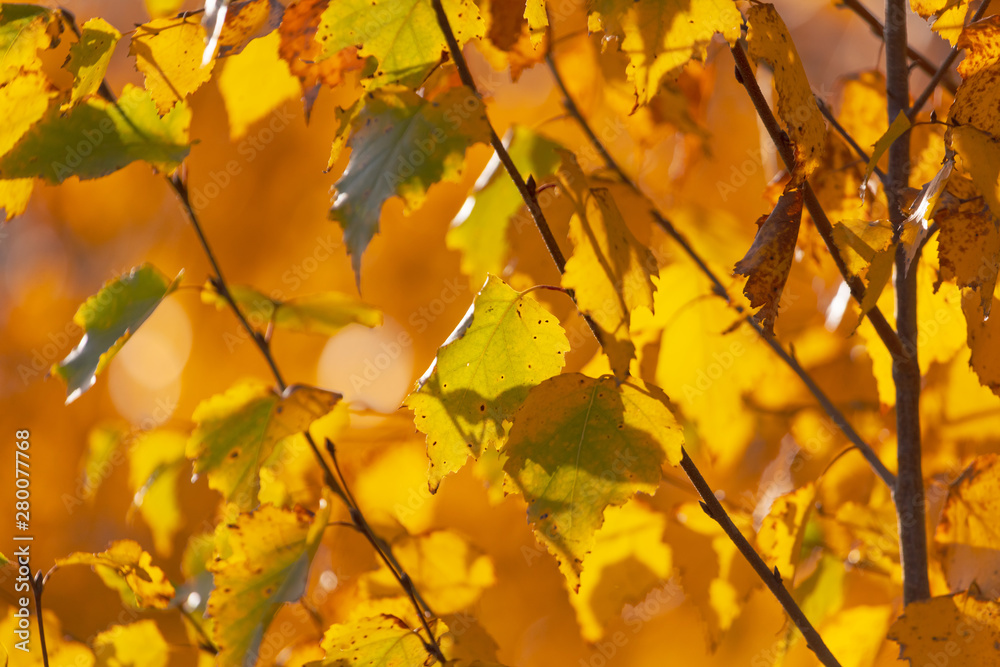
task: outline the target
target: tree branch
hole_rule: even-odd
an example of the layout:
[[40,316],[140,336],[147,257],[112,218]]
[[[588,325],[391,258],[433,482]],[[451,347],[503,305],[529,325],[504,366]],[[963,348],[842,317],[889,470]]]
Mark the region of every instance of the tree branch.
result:
[[[904,605],[925,599],[929,596],[924,494],[921,460],[921,441],[919,407],[920,383],[917,342],[917,270],[909,270],[909,263],[905,247],[899,243],[896,254],[896,315],[898,335],[908,354],[894,359],[893,370],[896,392],[898,478],[895,493],[900,540],[900,555],[903,572]],[[909,86],[905,49],[907,0],[885,0],[886,30],[885,34],[887,111],[889,123],[900,113],[908,112]],[[894,236],[898,242],[907,218],[903,193],[909,182],[910,168],[910,133],[905,133],[889,147],[888,181],[885,188]]]
[[[841,136],[855,152],[866,164],[871,161],[871,157],[856,141],[839,122],[826,104],[824,100],[817,95],[815,98],[817,105],[821,112],[830,124]],[[884,185],[886,178],[885,174],[877,165],[873,165],[873,171]]]
[[[704,500],[704,507],[717,513],[712,514],[751,565],[765,581],[806,639],[807,643],[824,665],[834,666],[839,664],[779,579],[774,575],[742,534],[735,527],[687,453],[682,449],[683,455],[681,465]],[[495,131],[490,123],[491,142],[499,158],[506,168],[534,219],[561,275],[565,271],[565,261],[561,253],[553,252],[554,239],[532,190],[525,186],[525,181],[517,169]],[[441,0],[432,0],[437,19],[463,83],[478,95],[474,80],[452,30]]]
[[[750,96],[760,118],[789,170],[794,169],[795,162],[794,149],[790,139],[780,126],[774,114],[771,110],[756,80],[753,69],[741,44],[737,43],[730,48],[735,60],[738,77]],[[834,242],[832,225],[807,180],[803,185],[805,204],[839,271],[850,288],[853,297],[859,304],[864,299],[865,287],[860,278],[851,274]],[[894,359],[905,356],[906,352],[898,336],[877,306],[868,311],[867,316],[879,337]]]
[[[339,475],[339,481],[320,451],[308,430],[303,433],[318,463],[323,470],[325,483],[347,506],[352,520],[390,570],[411,601],[429,637],[423,642],[428,653],[443,664],[446,660],[439,643],[428,624],[427,615],[434,616],[433,612],[417,592],[410,578],[395,558],[389,545],[375,534],[354,499],[340,470],[333,447],[329,452]],[[197,236],[215,275],[212,281],[214,286],[236,316],[240,324],[257,346],[268,365],[280,391],[284,392],[287,386],[270,349],[269,338],[252,328],[232,296],[219,264],[213,252],[190,200],[186,184],[179,173],[163,176],[179,199],[183,210]],[[98,92],[110,102],[117,105],[117,99],[104,78]],[[82,34],[71,12],[60,10],[64,20],[78,37]],[[40,600],[40,590],[36,595]]]
[[[765,335],[761,326],[749,315],[743,313],[743,309],[736,304],[737,311],[744,316],[744,321],[754,329],[762,339],[803,382],[826,413],[868,462],[878,477],[892,490],[895,486],[895,475],[885,467],[874,451],[853,428],[844,416],[796,359],[787,352],[778,341]],[[607,166],[622,182],[639,195],[643,194],[637,184],[628,176],[590,126],[570,94],[550,52],[546,54],[546,61],[563,98],[563,104],[569,114],[577,123],[603,158]],[[657,223],[684,251],[713,285],[713,292],[732,305],[732,300],[725,285],[669,219],[652,205],[649,211]]]
[[[869,25],[873,31],[880,39],[884,39],[885,29],[880,21],[858,0],[841,0],[842,5],[850,9]],[[937,76],[938,68],[927,58],[908,45],[906,45],[906,55],[928,75]],[[953,81],[945,80],[943,86],[953,94],[957,88]],[[944,72],[938,77],[939,81],[946,72]]]

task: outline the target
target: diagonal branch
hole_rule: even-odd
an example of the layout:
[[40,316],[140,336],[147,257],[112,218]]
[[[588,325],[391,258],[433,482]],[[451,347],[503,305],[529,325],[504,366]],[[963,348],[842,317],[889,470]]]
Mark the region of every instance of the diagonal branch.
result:
[[[871,161],[871,157],[839,122],[833,114],[823,99],[817,95],[815,99],[819,109],[828,122],[866,164]],[[880,181],[884,184],[886,180],[886,175],[877,165],[873,165],[872,170],[878,177]]]
[[[773,593],[803,635],[809,647],[825,666],[840,666],[813,626],[784,586],[779,577],[772,573],[763,560],[733,523],[686,451],[683,450],[681,465],[702,497],[705,510],[717,521],[750,564]],[[490,123],[491,141],[498,156],[510,175],[530,212],[560,272],[564,273],[565,261],[555,244],[555,240],[536,198],[533,189],[528,187]],[[441,0],[432,0],[439,25],[463,83],[479,96],[474,80],[453,32]]]
[[[868,462],[876,474],[892,490],[895,486],[895,475],[887,469],[874,451],[859,435],[840,411],[793,356],[786,351],[778,341],[765,335],[763,330],[753,317],[744,314],[744,319],[803,382],[826,413]],[[641,190],[616,161],[603,143],[596,135],[571,96],[550,52],[545,59],[562,94],[564,107],[582,129],[608,166],[624,184],[638,194],[642,194]],[[733,304],[725,286],[690,243],[660,211],[651,205],[650,213],[662,229],[677,242],[688,256],[712,283],[714,292],[728,303]],[[742,314],[742,309],[738,306],[734,307]]]
[[[914,102],[907,115],[911,121],[913,120],[929,99],[938,85],[950,70],[960,51],[960,47],[954,46],[940,66],[933,74],[930,80],[921,94]],[[990,0],[983,0],[981,4],[970,21],[974,22],[980,20],[984,15],[990,3]],[[948,90],[953,93],[957,91],[948,86]]]
[[[841,4],[850,9],[869,25],[872,31],[881,39],[885,39],[885,29],[881,21],[859,0],[840,0]],[[939,82],[947,71],[938,74],[939,69],[926,57],[908,45],[906,45],[906,55],[928,75],[937,76]],[[944,80],[943,85],[949,92],[954,93],[957,87],[952,81]]]
[[[750,96],[760,118],[789,170],[793,169],[795,164],[794,149],[790,139],[781,127],[762,93],[743,47],[738,42],[730,48],[735,60],[738,77]],[[803,185],[805,204],[838,269],[851,291],[853,297],[859,304],[864,299],[865,287],[860,278],[850,273],[833,239],[832,225],[807,180]],[[876,305],[867,313],[867,317],[872,324],[876,332],[894,359],[904,358],[907,354],[897,334]]]
[[[317,446],[311,434],[307,430],[304,435],[324,474],[325,483],[347,506],[352,521],[389,569],[410,600],[428,636],[426,640],[421,638],[428,653],[443,664],[445,660],[440,644],[429,624],[428,617],[434,617],[433,611],[417,591],[410,577],[398,562],[386,541],[376,535],[350,492],[336,458],[335,450],[331,445],[328,450],[337,472],[336,476]],[[255,343],[268,365],[280,391],[284,391],[288,386],[284,380],[270,348],[269,337],[255,330],[249,323],[235,301],[190,200],[186,183],[178,172],[163,176],[180,201],[183,210],[196,234],[215,275],[212,280],[214,286],[236,316],[241,326]],[[117,99],[104,78],[99,89],[99,94],[113,104],[117,104]],[[73,15],[65,10],[60,10],[63,18],[77,36],[81,34]]]

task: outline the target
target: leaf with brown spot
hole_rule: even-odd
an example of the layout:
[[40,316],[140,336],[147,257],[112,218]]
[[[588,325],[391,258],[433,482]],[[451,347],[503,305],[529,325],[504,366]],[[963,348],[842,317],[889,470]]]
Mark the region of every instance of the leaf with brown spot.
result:
[[1000,646],[1000,603],[982,596],[977,586],[969,591],[923,600],[906,605],[904,613],[889,629],[888,638],[900,644],[900,657],[910,659],[912,665],[924,665],[932,657],[940,656],[944,663],[973,667],[995,667],[997,658],[997,651]]
[[329,57],[322,60],[324,46],[315,39],[323,12],[327,9],[330,0],[301,0],[286,7],[279,29],[281,40],[278,53],[288,64],[293,75],[299,78],[304,89],[308,90],[320,84],[332,87],[343,83],[346,73],[364,68],[365,60],[357,56],[357,46],[347,46]]
[[[979,378],[981,384],[1000,396],[1000,356],[997,352],[1000,347],[1000,318],[994,317],[985,319],[980,310],[980,300],[975,292],[963,293],[962,306],[967,324],[967,338],[971,354],[969,363]],[[993,296],[993,306],[997,306],[998,300]]]
[[264,36],[277,29],[282,20],[283,6],[275,0],[249,0],[242,2],[235,2],[230,5],[218,41],[218,57],[237,55],[253,40]]
[[743,292],[750,300],[752,308],[762,307],[755,316],[769,336],[773,335],[774,324],[779,312],[781,295],[792,265],[801,220],[803,197],[802,190],[788,185],[771,214],[758,220],[759,229],[751,247],[742,260],[735,265],[735,272],[749,277]]

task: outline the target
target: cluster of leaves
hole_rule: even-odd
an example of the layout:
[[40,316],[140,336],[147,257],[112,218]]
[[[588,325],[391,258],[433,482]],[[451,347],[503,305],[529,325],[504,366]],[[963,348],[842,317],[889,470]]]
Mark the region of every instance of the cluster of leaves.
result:
[[[374,530],[339,463],[336,443],[352,430],[350,408],[340,393],[305,384],[286,384],[270,349],[281,330],[330,337],[350,325],[381,326],[381,310],[338,291],[278,298],[263,288],[226,284],[189,196],[183,164],[192,147],[190,95],[215,79],[236,141],[286,101],[302,99],[307,119],[324,88],[339,91],[328,170],[340,170],[327,215],[340,225],[358,288],[365,256],[393,199],[407,216],[418,212],[438,183],[468,183],[466,166],[476,144],[492,145],[509,174],[484,171],[444,239],[479,290],[466,315],[404,402],[425,440],[431,493],[464,468],[523,505],[536,540],[556,562],[583,638],[596,643],[661,584],[678,582],[707,627],[707,645],[718,648],[761,583],[789,589],[794,609],[808,617],[843,664],[873,665],[888,636],[914,663],[955,647],[965,664],[988,663],[1000,631],[995,491],[1000,474],[995,441],[955,424],[971,414],[953,388],[973,371],[981,385],[1000,395],[997,318],[990,319],[1000,262],[1000,85],[1000,16],[965,23],[969,2],[911,2],[964,56],[944,124],[918,109],[888,124],[884,77],[874,70],[843,80],[837,133],[828,128],[788,29],[772,5],[724,0],[593,2],[582,12],[589,37],[555,3],[454,0],[235,0],[179,16],[171,2],[148,2],[153,19],[130,32],[128,53],[145,84],[113,91],[104,77],[124,34],[99,17],[78,25],[68,12],[24,4],[0,4],[0,205],[9,220],[25,212],[36,184],[100,178],[141,160],[166,177],[207,253],[214,273],[200,289],[203,304],[232,312],[274,372],[270,381],[242,380],[197,405],[187,430],[155,429],[129,443],[130,489],[159,554],[170,554],[181,529],[178,479],[187,466],[221,496],[209,530],[189,537],[179,579],[173,583],[136,541],[119,540],[103,551],[62,557],[36,585],[38,597],[56,569],[88,564],[130,609],[182,614],[197,659],[221,665],[292,664],[494,665],[507,652],[465,615],[496,582],[498,563],[456,530],[402,530],[390,544]],[[629,117],[631,147],[641,151],[670,133],[679,161],[694,167],[709,154],[703,97],[720,83],[706,57],[723,43],[773,73],[774,114],[789,149],[786,168],[764,191],[769,206],[746,253],[736,244],[698,251],[727,214],[717,209],[667,208],[665,192],[627,175],[601,144],[604,166],[595,170],[565,135],[518,123],[502,142],[462,51],[516,80],[548,65],[579,128],[599,140],[571,98],[593,99],[593,115]],[[932,598],[901,607],[897,512],[904,521],[906,501],[882,485],[856,483],[836,448],[845,438],[876,460],[892,452],[893,358],[871,316],[892,311],[894,259],[902,246],[932,321],[966,320],[921,342],[919,369],[928,378],[923,427],[941,441],[927,459],[944,492],[933,507]],[[181,281],[146,263],[109,282],[79,307],[74,320],[84,337],[51,371],[67,385],[67,404],[81,396]],[[167,642],[150,619],[113,627],[86,645],[61,638],[57,618],[44,616],[52,664],[166,665]],[[384,562],[358,575],[342,609],[308,608],[309,591],[327,585],[310,574],[314,558],[340,524],[353,527]],[[904,227],[893,229],[884,190],[870,185],[885,152],[904,133],[912,141],[914,200]],[[699,484],[684,443],[703,466],[726,474],[749,502],[677,499],[665,492],[678,464]],[[829,297],[790,319],[786,285],[810,269],[820,283],[854,284],[855,307]],[[516,234],[527,219],[538,225],[559,272],[558,286],[535,279],[542,268],[510,269],[510,257],[529,256]],[[814,381],[859,372],[844,348],[853,333],[863,341],[868,387],[844,388],[836,398],[861,424],[856,432]],[[317,624],[312,637],[273,637],[275,616],[288,604],[301,604]],[[96,429],[84,471],[99,469],[123,444],[120,431]],[[601,350],[585,364],[571,364],[570,321],[593,333]],[[593,79],[565,84],[553,56],[558,30],[572,37],[564,58]],[[790,625],[770,657],[781,660],[805,649]],[[691,261],[654,252],[666,238],[681,244]],[[769,572],[764,583],[738,563],[741,552]],[[789,390],[803,382],[822,409]],[[786,336],[797,345],[790,355],[778,340]],[[854,317],[835,334],[846,307]],[[717,180],[716,197],[734,188]]]

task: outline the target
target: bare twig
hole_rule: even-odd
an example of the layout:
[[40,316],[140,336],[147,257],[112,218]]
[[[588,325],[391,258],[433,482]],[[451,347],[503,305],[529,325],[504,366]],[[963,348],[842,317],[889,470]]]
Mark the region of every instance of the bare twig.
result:
[[[794,169],[795,165],[794,149],[790,139],[780,126],[757,82],[745,51],[740,43],[736,43],[731,48],[740,80],[750,96],[760,118],[789,170]],[[853,297],[859,304],[864,299],[865,287],[861,280],[849,271],[839,250],[834,242],[832,225],[808,182],[803,185],[805,204],[817,229],[828,248],[834,262],[851,291]],[[877,334],[894,359],[905,356],[906,352],[893,328],[876,305],[867,313],[867,317],[873,326]]]
[[[831,125],[866,164],[871,161],[871,157],[856,141],[839,122],[821,97],[817,96],[815,98],[820,111]],[[873,171],[884,185],[886,177],[883,171],[875,164]]]
[[[780,581],[770,570],[746,539],[735,527],[694,464],[684,451],[681,465],[704,500],[704,507],[715,512],[714,516],[758,574],[765,573],[766,577],[765,583],[774,591],[779,601],[806,639],[809,646],[826,666],[839,665],[816,631]],[[552,255],[560,274],[564,273],[565,263],[561,252],[554,252],[550,244],[555,242],[533,191],[524,185],[525,181],[491,125],[491,143],[518,189]],[[463,84],[478,94],[474,80],[452,30],[441,0],[432,0],[440,27],[446,39],[450,53],[457,67]],[[727,529],[726,523],[734,530]]]
[[[885,28],[880,20],[876,17],[858,0],[840,0],[842,5],[852,10],[871,27],[872,31],[880,38],[884,39]],[[906,45],[906,55],[927,74],[933,76],[937,74],[938,68],[926,57],[908,45]],[[957,87],[954,82],[945,79],[943,84],[947,90],[954,93]],[[944,73],[938,76],[939,80],[943,77]]]
[[[892,489],[895,485],[895,475],[885,467],[874,451],[858,434],[840,411],[793,356],[787,353],[780,343],[772,337],[766,336],[762,328],[752,316],[743,313],[742,307],[736,306],[737,311],[744,315],[744,319],[803,382],[826,413],[869,463],[876,475]],[[641,195],[641,190],[616,161],[602,141],[598,138],[570,94],[552,56],[549,52],[546,60],[557,86],[562,94],[564,107],[585,133],[594,147],[602,156],[607,166],[625,184],[635,192]],[[724,284],[694,248],[665,215],[651,205],[650,212],[656,222],[684,251],[713,285],[713,292],[732,305],[732,300]]]
[[[896,389],[897,442],[898,474],[895,497],[900,538],[900,556],[903,573],[904,604],[929,598],[924,492],[922,475],[920,419],[919,415],[920,375],[917,344],[917,271],[909,268],[910,263],[904,244],[898,244],[896,255],[896,318],[898,335],[907,352],[905,356],[894,359],[893,376]],[[889,123],[900,113],[908,112],[909,86],[905,49],[907,0],[885,0],[886,28],[885,34],[887,111]],[[888,181],[885,188],[895,240],[900,238],[907,217],[903,193],[909,182],[910,168],[910,140],[907,132],[889,147]]]
[[39,633],[40,644],[43,660],[43,667],[49,667],[49,659],[46,642],[42,601],[42,595],[44,591],[45,581],[46,578],[39,569],[31,581],[31,586],[35,603],[35,610]]

